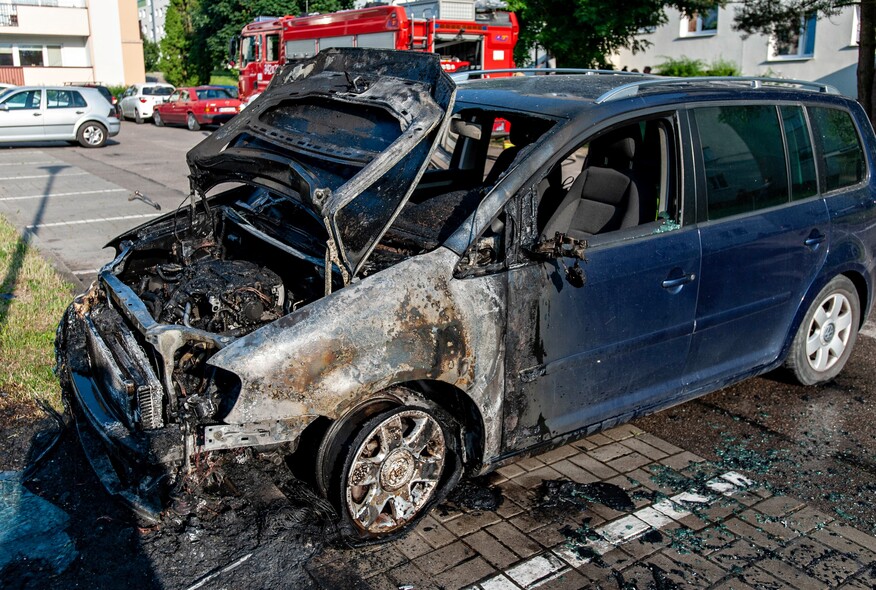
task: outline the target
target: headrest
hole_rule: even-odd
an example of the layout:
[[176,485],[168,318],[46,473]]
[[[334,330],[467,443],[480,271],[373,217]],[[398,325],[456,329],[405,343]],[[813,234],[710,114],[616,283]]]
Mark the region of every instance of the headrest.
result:
[[610,162],[618,159],[622,159],[628,161],[632,160],[635,154],[635,140],[629,136],[615,141],[607,147],[606,154]]
[[615,206],[620,205],[628,191],[631,182],[630,178],[614,169],[593,167],[585,170],[587,176],[581,189],[581,198],[590,201],[594,201]]

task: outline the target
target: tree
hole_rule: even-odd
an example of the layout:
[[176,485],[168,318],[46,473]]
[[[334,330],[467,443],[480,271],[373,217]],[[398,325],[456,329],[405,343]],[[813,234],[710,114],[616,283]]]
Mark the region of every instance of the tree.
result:
[[642,28],[658,26],[667,22],[665,7],[677,8],[690,15],[696,12],[724,5],[727,0],[674,0],[670,3],[663,0],[640,0],[619,4],[613,0],[508,0],[509,9],[516,12],[521,24],[520,40],[515,51],[515,58],[520,63],[527,63],[532,48],[537,45],[543,47],[557,59],[558,64],[564,67],[604,67],[608,65],[608,56],[625,46],[635,52],[645,50],[651,42],[636,36]]
[[757,33],[774,36],[778,38],[787,38],[799,31],[803,18],[814,13],[819,17],[832,16],[849,6],[860,5],[860,30],[857,78],[857,98],[864,108],[872,122],[876,122],[876,94],[874,69],[876,69],[876,0],[862,0],[858,2],[847,0],[783,0],[779,2],[772,0],[744,0],[740,4],[735,17],[735,28],[748,34]]
[[148,72],[152,72],[157,70],[159,66],[160,52],[158,43],[152,41],[144,36],[141,30],[141,37],[143,46],[145,70]]
[[168,82],[177,86],[182,85],[195,84],[200,81],[191,61],[191,52],[194,42],[194,27],[193,20],[198,8],[198,0],[170,0],[165,17],[165,37],[160,41],[161,56],[159,64],[160,68]]

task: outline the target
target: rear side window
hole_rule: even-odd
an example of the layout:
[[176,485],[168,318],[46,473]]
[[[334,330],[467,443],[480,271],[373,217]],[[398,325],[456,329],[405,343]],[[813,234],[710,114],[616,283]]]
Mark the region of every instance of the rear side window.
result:
[[824,190],[829,191],[858,184],[863,181],[866,175],[866,163],[859,136],[850,114],[845,110],[821,107],[808,107],[810,115],[825,167]]
[[776,106],[752,105],[697,108],[693,110],[700,140],[707,185],[708,219],[717,219],[786,203],[789,198],[787,172],[781,127]]
[[51,109],[58,108],[83,108],[87,106],[86,102],[79,92],[67,90],[52,90],[50,89],[46,91],[47,103],[47,107]]
[[781,111],[785,137],[788,148],[791,186],[791,197],[795,200],[803,199],[816,195],[818,191],[814,153],[807,123],[802,108],[797,106],[781,106]]

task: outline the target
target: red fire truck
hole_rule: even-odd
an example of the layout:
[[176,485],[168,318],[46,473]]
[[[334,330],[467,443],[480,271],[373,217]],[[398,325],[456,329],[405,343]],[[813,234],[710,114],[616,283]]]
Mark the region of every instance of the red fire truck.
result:
[[469,69],[496,69],[513,68],[513,50],[518,38],[519,28],[514,14],[498,8],[477,8],[474,0],[424,0],[401,5],[383,5],[326,14],[304,16],[262,17],[244,27],[240,36],[233,39],[230,46],[231,60],[239,69],[239,92],[241,101],[266,87],[277,68],[287,60],[310,56],[327,47],[362,47],[401,49],[439,53],[444,70],[454,72]]

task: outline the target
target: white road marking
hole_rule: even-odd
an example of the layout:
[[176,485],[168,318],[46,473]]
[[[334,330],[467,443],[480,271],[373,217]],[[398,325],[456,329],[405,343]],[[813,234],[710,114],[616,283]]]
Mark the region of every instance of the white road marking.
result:
[[38,165],[57,164],[57,161],[23,161],[21,162],[0,162],[0,166],[15,166]]
[[690,504],[706,506],[715,502],[722,496],[730,496],[753,485],[753,481],[736,472],[727,472],[707,483],[706,487],[718,495],[713,496],[691,491],[678,494],[619,518],[593,530],[597,534],[582,543],[567,543],[528,559],[469,588],[469,590],[508,590],[522,588],[551,587],[548,582],[568,571],[567,567],[576,568],[591,562],[594,556],[602,556],[619,546],[640,537],[649,531],[661,529],[674,522],[691,514],[684,506]]
[[79,225],[94,223],[135,219],[153,218],[161,215],[161,213],[150,213],[146,214],[130,215],[113,217],[78,220],[30,225],[26,226],[27,231],[28,230],[51,227],[55,227]]
[[98,273],[100,269],[89,269],[87,270],[80,270],[72,271],[72,274],[77,275],[85,275],[96,274]]
[[0,181],[16,180],[49,178],[59,176],[69,177],[72,176],[79,176],[88,175],[88,172],[73,172],[61,174],[62,170],[59,170],[57,173],[53,174],[36,175],[18,176],[0,177]]
[[120,192],[128,192],[127,189],[120,188],[116,189],[107,189],[84,191],[61,193],[53,193],[34,195],[7,197],[0,197],[0,202],[7,201],[12,201],[36,199],[55,197],[61,197],[87,195]]

